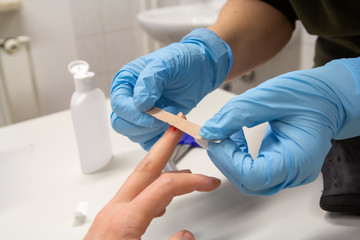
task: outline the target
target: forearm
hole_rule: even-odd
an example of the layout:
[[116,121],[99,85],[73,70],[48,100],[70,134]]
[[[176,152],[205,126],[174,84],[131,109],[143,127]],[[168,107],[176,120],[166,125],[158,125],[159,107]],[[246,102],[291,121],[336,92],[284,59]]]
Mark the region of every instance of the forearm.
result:
[[274,56],[284,47],[291,37],[293,28],[290,22],[281,12],[269,5],[261,1],[255,0],[229,0],[224,6],[221,11],[217,22],[208,29],[213,31],[221,38],[228,43],[232,50],[233,56],[233,63],[227,79],[230,80],[251,70],[265,62]]

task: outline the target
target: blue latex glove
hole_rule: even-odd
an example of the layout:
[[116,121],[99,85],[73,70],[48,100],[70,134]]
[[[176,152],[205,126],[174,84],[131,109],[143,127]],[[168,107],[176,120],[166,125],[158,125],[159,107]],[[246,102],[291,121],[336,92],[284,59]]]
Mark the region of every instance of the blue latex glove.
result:
[[168,127],[168,125],[143,112],[150,110],[154,106],[158,107],[175,114],[179,112],[186,114],[207,94],[217,88],[225,79],[230,69],[232,61],[232,56],[230,47],[212,31],[205,29],[196,29],[182,39],[180,43],[175,43],[133,61],[123,66],[114,79],[112,84],[110,97],[113,111],[111,118],[112,126],[117,132],[126,136],[133,141],[140,143],[143,148],[147,150],[154,144]]
[[[360,135],[360,58],[335,60],[322,67],[304,71],[291,72],[269,80],[252,89],[230,100],[214,117],[207,121],[200,131],[200,135],[206,139],[225,139],[219,143],[210,142],[208,154],[214,163],[229,180],[243,192],[250,195],[255,194],[272,194],[282,189],[301,185],[312,181],[317,178],[327,154],[331,147],[331,138],[339,139],[348,138]],[[269,122],[269,126],[262,142],[258,157],[254,159],[248,154],[246,141],[242,130],[242,126],[251,127],[264,122]]]

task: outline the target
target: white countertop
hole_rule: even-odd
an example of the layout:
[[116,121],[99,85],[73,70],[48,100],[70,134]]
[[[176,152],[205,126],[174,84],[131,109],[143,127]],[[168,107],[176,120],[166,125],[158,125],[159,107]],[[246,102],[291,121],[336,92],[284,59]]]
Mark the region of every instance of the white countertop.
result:
[[[69,110],[59,113],[0,128],[0,239],[42,239],[61,240],[82,239],[96,214],[108,201],[118,189],[145,153],[138,145],[109,129],[111,133],[114,157],[111,163],[101,171],[90,175],[81,174],[71,119]],[[321,176],[314,182],[305,186],[283,191],[273,196],[267,197],[260,196],[252,197],[245,196],[232,186],[214,166],[203,149],[192,149],[179,164],[179,168],[189,168],[194,172],[207,174],[223,178],[222,187],[211,193],[196,193],[176,198],[168,208],[164,216],[153,221],[143,239],[155,240],[166,239],[179,230],[187,229],[193,232],[198,239],[351,239],[360,239],[360,218],[326,213],[319,208],[318,204],[322,188]],[[205,98],[194,111],[188,115],[188,119],[199,124],[203,123],[234,95],[221,90],[217,90]],[[90,202],[88,220],[82,225],[73,227],[73,215],[78,203],[84,201]],[[264,126],[245,131],[248,137],[251,153],[256,152],[264,130]]]

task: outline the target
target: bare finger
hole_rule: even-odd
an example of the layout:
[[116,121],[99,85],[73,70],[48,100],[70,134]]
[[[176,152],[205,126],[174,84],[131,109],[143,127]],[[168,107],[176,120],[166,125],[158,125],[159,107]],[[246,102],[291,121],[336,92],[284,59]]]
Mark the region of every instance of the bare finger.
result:
[[152,148],[150,151],[138,165],[135,169],[133,173],[131,174],[117,193],[114,198],[114,200],[121,201],[130,201],[135,197],[156,179],[160,176],[161,172],[171,156],[177,144],[180,140],[183,134],[184,133],[172,126],[170,126],[163,136]]
[[165,173],[155,181],[135,198],[131,203],[131,207],[140,220],[141,218],[141,224],[148,226],[153,218],[155,217],[165,209],[175,196],[183,195],[195,191],[212,191],[219,187],[221,183],[219,179],[199,174],[179,173],[174,174],[170,173]]
[[180,231],[176,233],[167,240],[195,240],[195,239],[194,235],[190,232],[186,230],[181,230],[183,231]]

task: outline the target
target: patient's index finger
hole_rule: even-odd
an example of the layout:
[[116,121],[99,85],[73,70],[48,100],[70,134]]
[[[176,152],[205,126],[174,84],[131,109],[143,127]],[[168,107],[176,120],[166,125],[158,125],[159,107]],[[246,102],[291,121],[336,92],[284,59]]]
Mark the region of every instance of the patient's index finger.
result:
[[152,148],[149,152],[144,158],[137,166],[133,172],[128,178],[118,192],[115,197],[115,199],[128,201],[133,199],[135,197],[156,179],[159,177],[162,171],[172,154],[177,144],[180,140],[183,134],[181,131],[172,126],[170,126],[163,136]]

